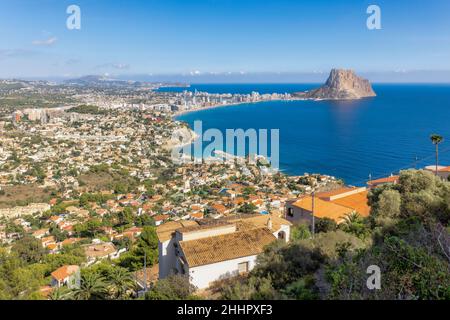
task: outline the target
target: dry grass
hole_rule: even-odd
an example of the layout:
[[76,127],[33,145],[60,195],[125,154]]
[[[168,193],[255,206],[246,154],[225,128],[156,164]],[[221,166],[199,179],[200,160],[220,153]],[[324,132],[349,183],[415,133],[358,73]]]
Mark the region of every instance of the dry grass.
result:
[[5,194],[0,195],[0,208],[10,208],[16,206],[24,206],[30,203],[37,203],[48,202],[51,197],[51,191],[39,187],[35,184],[26,185],[8,186],[4,187]]

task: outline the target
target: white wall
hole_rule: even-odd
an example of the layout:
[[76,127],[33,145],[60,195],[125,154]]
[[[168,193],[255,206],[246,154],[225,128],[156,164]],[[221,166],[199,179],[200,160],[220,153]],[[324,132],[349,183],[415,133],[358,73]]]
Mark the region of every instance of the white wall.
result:
[[289,242],[290,238],[290,226],[288,225],[281,225],[280,229],[275,232],[273,232],[273,234],[278,240],[279,238],[278,234],[283,231],[285,234],[285,238],[286,242]]
[[249,271],[253,269],[255,265],[256,257],[258,256],[254,255],[252,256],[244,257],[212,264],[190,268],[189,269],[189,275],[191,279],[191,283],[199,289],[207,288],[213,282],[217,280],[229,277],[238,275],[238,264],[244,262],[249,262]]
[[158,243],[159,261],[159,279],[165,278],[172,273],[173,269],[176,265],[176,260],[174,243],[174,239],[172,238],[162,243],[160,242]]
[[[285,219],[295,225],[300,224],[311,224],[312,219],[312,215],[310,211],[304,210],[303,209],[293,205],[292,203],[288,203],[286,204],[285,213]],[[289,208],[293,208],[292,209],[293,216],[290,216],[288,213]]]

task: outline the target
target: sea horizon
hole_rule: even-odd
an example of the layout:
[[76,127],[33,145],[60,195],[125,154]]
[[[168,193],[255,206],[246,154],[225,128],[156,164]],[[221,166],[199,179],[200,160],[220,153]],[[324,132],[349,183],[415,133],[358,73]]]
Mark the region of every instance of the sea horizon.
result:
[[[450,133],[445,120],[450,114],[450,84],[373,84],[377,97],[351,101],[301,101],[267,101],[197,110],[176,116],[175,119],[186,122],[192,127],[194,121],[199,120],[203,122],[204,129],[217,128],[223,132],[227,129],[270,128],[280,129],[280,171],[290,175],[300,175],[306,173],[314,173],[332,175],[352,185],[363,185],[372,177],[373,179],[398,173],[401,169],[420,168],[434,163],[434,147],[428,137],[437,131],[448,137]],[[254,91],[262,93],[290,93],[314,88],[314,84],[192,84],[188,91],[202,91],[210,93],[250,93]],[[450,164],[450,155],[444,142],[441,147],[440,158],[443,165]],[[398,136],[398,142],[388,141],[391,136]],[[297,126],[302,130],[295,130],[294,118],[299,119]]]

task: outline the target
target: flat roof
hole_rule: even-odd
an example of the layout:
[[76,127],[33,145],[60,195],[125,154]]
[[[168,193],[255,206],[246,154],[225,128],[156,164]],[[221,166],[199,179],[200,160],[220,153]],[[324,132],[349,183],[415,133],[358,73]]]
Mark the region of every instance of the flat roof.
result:
[[156,228],[156,232],[159,240],[160,242],[164,242],[171,239],[172,236],[174,232],[178,229],[185,227],[193,226],[198,225],[198,222],[191,220],[182,220],[178,221],[169,221],[165,223],[162,224]]

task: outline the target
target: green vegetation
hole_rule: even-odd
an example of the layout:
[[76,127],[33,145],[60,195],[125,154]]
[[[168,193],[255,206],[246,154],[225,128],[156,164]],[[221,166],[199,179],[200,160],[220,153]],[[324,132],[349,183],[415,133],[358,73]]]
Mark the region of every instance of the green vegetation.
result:
[[174,275],[159,281],[154,285],[150,289],[146,294],[145,297],[146,300],[191,300],[198,299],[200,298],[194,295],[193,294],[196,288],[190,284],[188,277],[180,275]]
[[107,114],[107,110],[103,109],[100,109],[99,107],[92,105],[79,105],[81,106],[74,107],[66,111],[69,112],[84,114],[103,115]]
[[41,245],[40,241],[28,237],[20,240],[12,247],[10,253],[6,249],[0,248],[0,299],[5,299],[9,300],[14,299],[40,299],[43,297],[37,292],[41,286],[48,285],[50,280],[50,273],[56,269],[66,264],[79,264],[85,260],[84,251],[78,247],[74,246],[66,248],[59,255],[44,255],[44,250]]
[[[450,183],[437,178],[431,172],[410,170],[401,172],[399,184],[395,185],[386,185],[373,190],[369,193],[369,203],[372,207],[372,216],[368,219],[364,219],[355,214],[350,214],[337,230],[331,222],[321,222],[320,233],[313,239],[309,239],[306,233],[307,229],[293,228],[293,241],[289,244],[278,242],[267,247],[264,253],[259,256],[257,265],[246,278],[236,278],[217,288],[222,298],[227,299],[450,299],[450,254],[447,247],[450,242],[449,226],[450,216]],[[382,283],[380,290],[368,290],[366,283],[368,277],[367,268],[372,265],[380,266]]]
[[238,208],[238,212],[240,213],[249,214],[255,213],[255,210],[258,208],[252,203],[244,203]]
[[151,266],[158,262],[158,239],[156,233],[156,228],[152,226],[145,226],[136,244],[132,247],[130,251],[122,255],[119,259],[119,265],[133,271],[139,270],[143,267],[145,257],[147,262],[147,266]]
[[296,241],[294,240],[310,239],[312,235],[308,227],[309,226],[307,226],[303,224],[299,224],[301,225],[293,226],[291,228],[291,240]]

